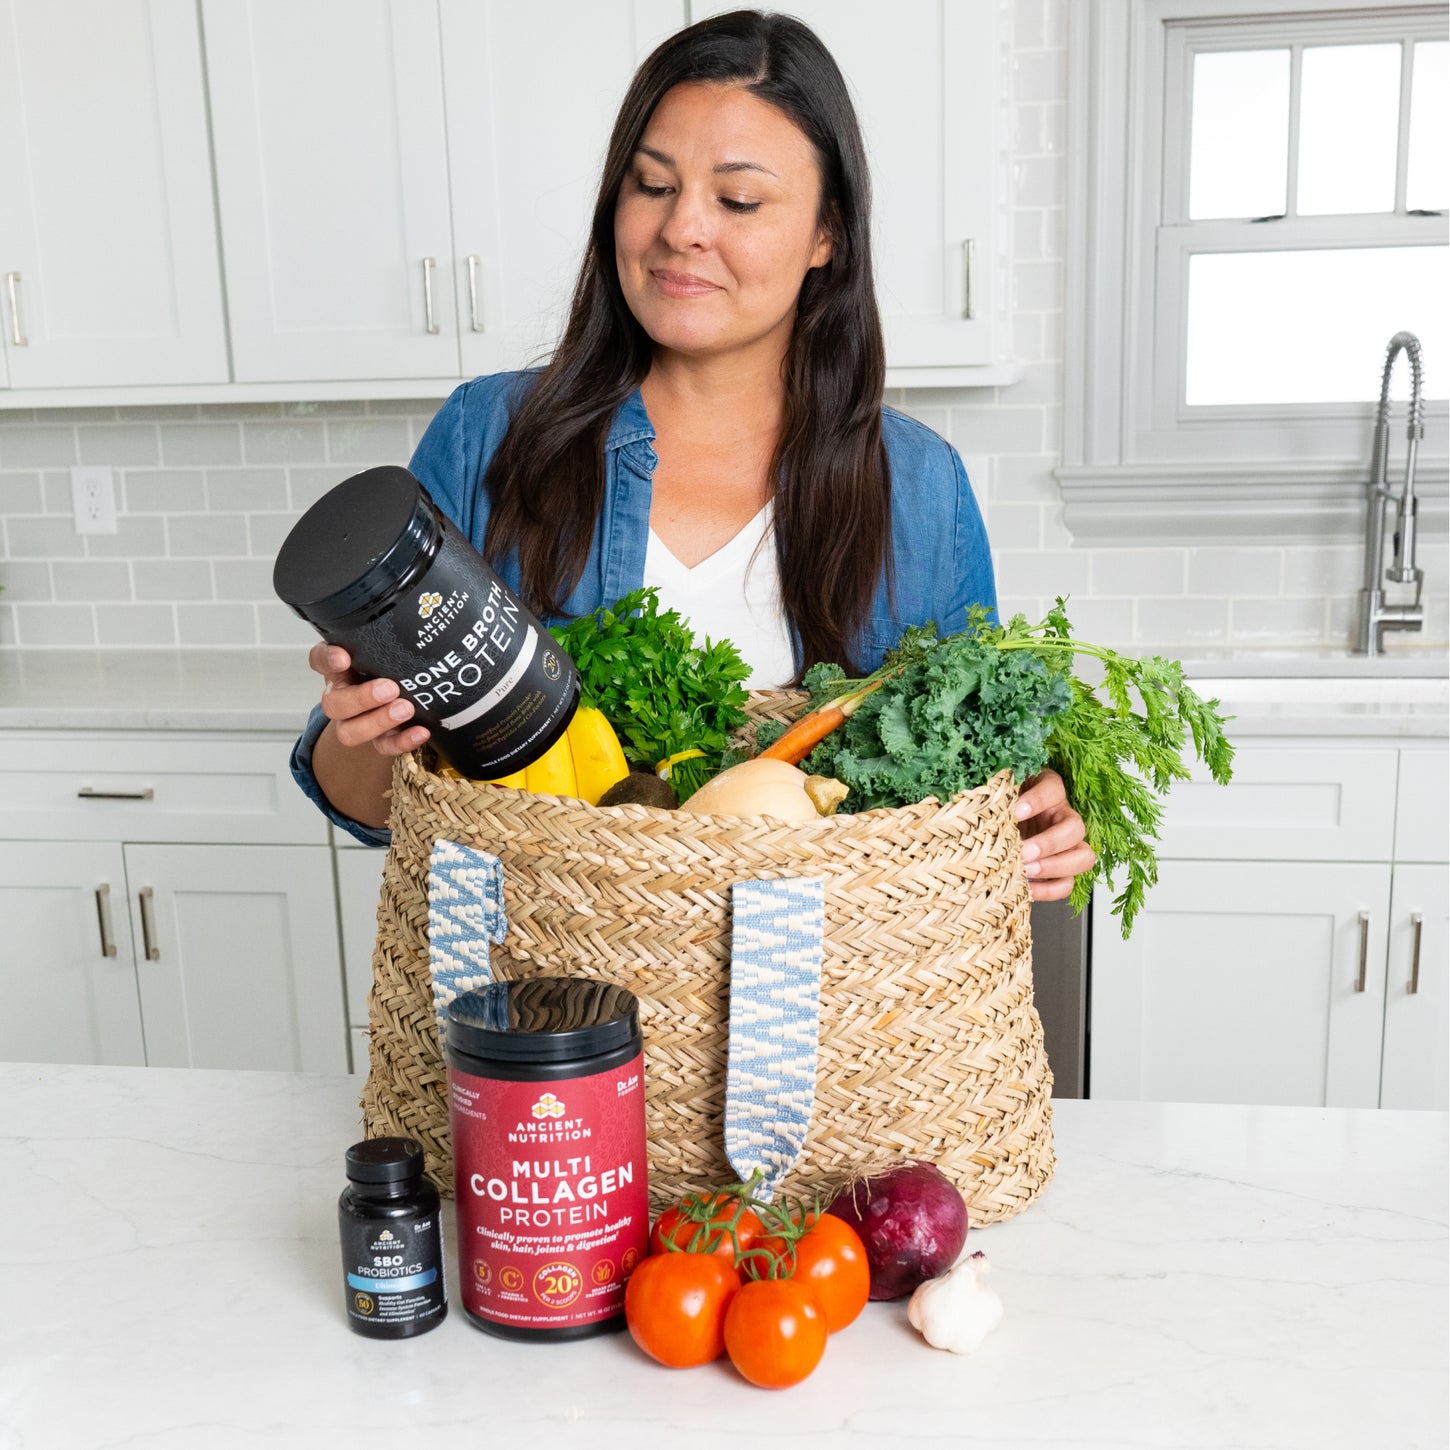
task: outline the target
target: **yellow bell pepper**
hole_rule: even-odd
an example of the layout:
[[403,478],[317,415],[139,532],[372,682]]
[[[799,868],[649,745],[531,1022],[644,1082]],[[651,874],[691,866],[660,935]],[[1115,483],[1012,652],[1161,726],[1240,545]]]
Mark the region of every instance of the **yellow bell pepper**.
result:
[[496,780],[492,783],[528,790],[533,793],[572,796],[594,805],[609,788],[628,774],[629,768],[616,734],[603,714],[597,709],[581,707],[576,712],[567,730],[544,755],[524,770]]

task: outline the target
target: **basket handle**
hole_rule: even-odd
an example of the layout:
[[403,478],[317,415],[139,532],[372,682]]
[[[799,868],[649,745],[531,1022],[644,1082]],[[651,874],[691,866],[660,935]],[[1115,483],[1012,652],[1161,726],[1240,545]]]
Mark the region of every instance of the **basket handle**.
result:
[[493,981],[489,953],[490,943],[502,943],[508,931],[503,898],[503,868],[499,857],[444,839],[436,840],[431,854],[428,882],[429,961],[434,1003],[441,1041],[446,1037],[446,1007],[461,994],[489,985]]
[[824,922],[824,882],[816,877],[737,881],[732,890],[732,925],[725,1142],[727,1156],[742,1182],[758,1171],[765,1177],[759,1195],[768,1201],[802,1154],[810,1126],[815,1092]]

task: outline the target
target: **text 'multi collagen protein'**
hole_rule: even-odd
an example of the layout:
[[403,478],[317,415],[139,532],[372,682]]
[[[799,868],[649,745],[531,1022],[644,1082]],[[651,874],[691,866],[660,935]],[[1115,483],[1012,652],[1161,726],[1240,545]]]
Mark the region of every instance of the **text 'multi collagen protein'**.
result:
[[472,1321],[492,1333],[518,1339],[574,1339],[622,1325],[625,1281],[647,1250],[649,1229],[642,1045],[636,997],[621,987],[582,978],[541,978],[495,984],[457,998],[448,1009],[447,1054],[456,1193],[461,1302]]

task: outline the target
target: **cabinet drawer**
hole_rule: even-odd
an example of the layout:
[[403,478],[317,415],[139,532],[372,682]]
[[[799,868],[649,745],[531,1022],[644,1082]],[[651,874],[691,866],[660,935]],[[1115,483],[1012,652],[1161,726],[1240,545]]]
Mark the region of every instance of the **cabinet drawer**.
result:
[[1446,802],[1450,794],[1450,771],[1447,767],[1447,750],[1444,741],[1431,748],[1401,748],[1395,834],[1395,859],[1405,861],[1439,863],[1450,860],[1450,823],[1447,819]]
[[1166,805],[1159,854],[1163,858],[1213,860],[1389,861],[1394,847],[1398,752],[1392,748],[1345,749],[1313,746],[1255,744],[1238,748],[1232,782],[1226,787],[1215,784],[1199,766],[1192,780],[1174,785]]
[[71,732],[8,734],[0,767],[0,839],[122,840],[140,842],[217,842],[247,844],[326,844],[328,823],[297,787],[287,766],[292,739],[284,735],[212,736]]

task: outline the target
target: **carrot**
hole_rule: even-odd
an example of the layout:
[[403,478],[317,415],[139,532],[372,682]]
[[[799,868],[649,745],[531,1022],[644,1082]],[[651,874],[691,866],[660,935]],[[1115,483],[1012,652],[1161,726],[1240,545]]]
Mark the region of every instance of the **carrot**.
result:
[[759,753],[759,758],[780,760],[790,764],[798,764],[808,756],[817,744],[848,720],[862,701],[882,684],[889,675],[882,675],[856,691],[825,704],[797,720],[772,744]]

